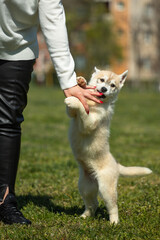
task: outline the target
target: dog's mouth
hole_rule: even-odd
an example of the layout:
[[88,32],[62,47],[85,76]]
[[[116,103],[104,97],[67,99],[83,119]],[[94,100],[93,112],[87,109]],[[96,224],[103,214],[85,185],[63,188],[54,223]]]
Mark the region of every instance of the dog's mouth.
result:
[[102,94],[104,95],[98,96],[98,98],[103,98],[103,99],[107,97],[100,91],[98,89],[97,92],[101,93]]

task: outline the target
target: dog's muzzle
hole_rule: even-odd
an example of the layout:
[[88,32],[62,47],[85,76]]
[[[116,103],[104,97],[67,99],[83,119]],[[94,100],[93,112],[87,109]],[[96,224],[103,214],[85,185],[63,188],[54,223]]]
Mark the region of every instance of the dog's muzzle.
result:
[[106,97],[103,93],[107,92],[107,88],[103,87],[102,86],[101,91],[97,90],[98,92],[103,94],[104,95],[99,96],[99,98],[104,98],[102,99],[106,98]]

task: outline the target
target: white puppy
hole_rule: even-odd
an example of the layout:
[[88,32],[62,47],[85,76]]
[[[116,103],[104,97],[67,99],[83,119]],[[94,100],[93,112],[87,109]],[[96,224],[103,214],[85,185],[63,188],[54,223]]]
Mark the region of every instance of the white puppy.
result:
[[116,161],[110,152],[109,145],[109,134],[110,122],[113,112],[113,108],[118,94],[126,79],[128,71],[125,71],[123,74],[119,75],[109,71],[102,71],[95,68],[95,70],[88,85],[96,86],[96,91],[104,94],[100,97],[104,104],[98,104],[89,100],[90,111],[89,116],[85,111],[84,107],[78,99],[74,97],[69,97],[65,99],[68,114],[71,119],[71,124],[69,134],[69,139],[75,158],[78,163],[80,172],[79,183],[79,190],[85,204],[85,210],[81,217],[86,217],[94,215],[98,205],[97,197],[98,191],[103,199],[108,210],[111,223],[118,223],[117,190],[117,183],[119,175],[129,176],[150,174],[152,172],[150,169],[142,167],[125,167],[116,162]]

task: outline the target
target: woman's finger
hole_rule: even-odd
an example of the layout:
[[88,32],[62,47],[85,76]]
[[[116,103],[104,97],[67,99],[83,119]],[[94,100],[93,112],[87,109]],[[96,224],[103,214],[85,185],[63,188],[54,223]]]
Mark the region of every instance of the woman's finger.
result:
[[85,88],[86,89],[95,89],[97,87],[95,86],[86,85]]

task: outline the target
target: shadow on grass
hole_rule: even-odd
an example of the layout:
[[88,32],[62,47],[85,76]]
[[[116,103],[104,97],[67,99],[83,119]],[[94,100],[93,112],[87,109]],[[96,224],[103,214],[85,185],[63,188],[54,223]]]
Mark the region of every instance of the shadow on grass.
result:
[[53,201],[53,197],[52,197],[48,195],[40,195],[36,196],[32,195],[24,195],[26,196],[19,195],[21,196],[17,196],[18,205],[20,209],[27,205],[27,204],[32,202],[35,206],[41,207],[45,207],[48,211],[55,213],[64,213],[68,215],[72,215],[76,214],[78,215],[82,214],[82,213],[84,209],[77,206],[69,207],[65,207],[58,205],[54,204]]
[[[60,213],[58,214],[64,213],[67,215],[79,215],[79,216],[83,213],[84,209],[84,207],[72,206],[74,207],[64,207],[53,203],[53,197],[52,197],[48,195],[40,195],[36,196],[32,195],[24,195],[26,196],[19,195],[21,196],[17,196],[18,205],[20,209],[27,205],[27,204],[31,202],[36,206],[40,207],[44,207],[49,211],[55,213]],[[101,219],[99,218],[104,218],[107,220],[109,220],[109,216],[107,212],[105,207],[101,207],[97,209],[95,217]]]

